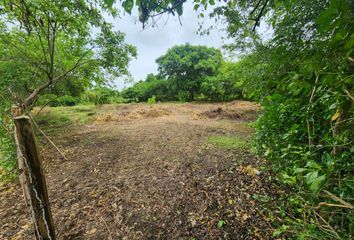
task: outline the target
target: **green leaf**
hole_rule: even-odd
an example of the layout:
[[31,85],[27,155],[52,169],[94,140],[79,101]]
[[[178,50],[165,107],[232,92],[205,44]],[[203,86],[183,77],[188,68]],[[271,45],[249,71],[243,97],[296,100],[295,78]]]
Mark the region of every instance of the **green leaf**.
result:
[[294,170],[294,174],[303,172],[309,170],[306,168],[297,168]]
[[177,14],[180,16],[183,14],[183,5],[181,4],[177,6],[176,9]]
[[320,170],[321,168],[321,166],[315,162],[311,160],[312,161],[308,161],[306,165],[306,167],[313,169]]
[[125,0],[122,4],[122,6],[126,12],[128,12],[130,15],[133,8],[134,4],[134,0]]
[[105,3],[108,8],[111,8],[115,2],[115,0],[104,0]]
[[305,180],[308,185],[311,185],[315,180],[318,176],[319,171],[312,171],[314,172],[309,172],[309,173],[305,175]]
[[282,174],[281,175],[282,179],[285,184],[294,185],[296,182],[296,176],[289,176],[288,174],[284,173]]
[[273,235],[273,237],[276,237],[280,235],[285,232],[288,228],[288,226],[284,224],[278,228],[274,230]]
[[315,192],[317,192],[325,180],[325,175],[321,175],[321,176],[316,177],[313,181],[310,186],[310,189]]
[[323,162],[328,166],[330,166],[334,164],[334,160],[330,154],[328,153],[324,153],[322,157]]
[[226,221],[220,220],[217,225],[219,227],[217,228],[221,228],[227,223],[225,222]]

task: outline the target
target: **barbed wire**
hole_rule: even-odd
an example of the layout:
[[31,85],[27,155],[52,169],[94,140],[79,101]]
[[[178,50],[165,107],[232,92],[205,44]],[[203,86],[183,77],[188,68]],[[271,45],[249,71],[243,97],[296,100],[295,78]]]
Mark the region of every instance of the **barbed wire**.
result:
[[[51,231],[50,231],[48,222],[46,218],[45,206],[44,206],[43,202],[40,198],[37,190],[33,180],[32,173],[31,169],[26,158],[23,154],[21,154],[26,166],[25,173],[29,173],[25,175],[27,175],[28,176],[29,184],[31,188],[34,193],[37,200],[39,204],[42,215],[42,218],[44,222],[47,234],[49,240],[52,240]],[[33,205],[34,207],[33,201],[32,203],[32,199],[30,196],[29,200],[32,213],[34,219],[35,231],[39,239],[43,239],[39,230],[39,228],[37,224],[35,211]],[[24,152],[23,147],[21,149],[22,152]]]

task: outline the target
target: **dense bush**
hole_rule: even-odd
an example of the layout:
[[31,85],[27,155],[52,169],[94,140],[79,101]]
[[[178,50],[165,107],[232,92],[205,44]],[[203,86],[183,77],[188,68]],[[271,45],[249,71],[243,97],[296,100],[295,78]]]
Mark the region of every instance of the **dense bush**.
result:
[[[352,210],[354,191],[354,151],[353,144],[354,134],[353,59],[349,57],[353,52],[353,29],[348,22],[352,21],[352,4],[348,1],[297,1],[277,6],[275,15],[270,15],[275,31],[274,38],[267,44],[257,46],[255,52],[241,60],[237,71],[247,96],[251,96],[261,102],[264,107],[264,115],[256,122],[256,145],[259,153],[271,161],[275,170],[279,173],[279,180],[292,188],[290,194],[278,210],[289,214],[283,218],[283,224],[276,234],[286,231],[292,231],[303,239],[312,238],[336,238],[351,239],[354,235],[354,215]],[[304,15],[304,8],[308,14]]]
[[124,102],[124,100],[120,95],[120,93],[116,90],[110,88],[104,87],[97,87],[90,90],[88,90],[82,95],[81,100],[82,103],[92,103],[96,105],[108,104],[115,103],[120,103]]
[[13,131],[12,118],[10,113],[10,109],[11,105],[10,102],[2,101],[0,107],[0,180],[10,180],[14,176],[16,167],[16,153],[13,138]]
[[122,96],[130,102],[146,102],[149,98],[156,97],[156,101],[168,101],[175,100],[175,94],[173,91],[172,87],[168,81],[163,79],[159,76],[156,76],[152,74],[149,74],[145,81],[141,81],[126,89],[122,92]]
[[243,98],[242,83],[241,78],[242,74],[238,74],[237,70],[239,63],[227,62],[223,62],[217,72],[216,76],[206,77],[201,84],[201,92],[204,96],[204,100],[215,101],[228,101]]
[[72,96],[66,95],[58,97],[51,102],[50,106],[55,106],[53,107],[60,106],[74,106],[78,103],[78,99]]
[[13,143],[13,139],[12,139],[10,134],[3,128],[1,128],[0,131],[0,180],[5,179],[5,180],[10,179],[14,176],[14,172],[16,168],[16,160],[15,147]]

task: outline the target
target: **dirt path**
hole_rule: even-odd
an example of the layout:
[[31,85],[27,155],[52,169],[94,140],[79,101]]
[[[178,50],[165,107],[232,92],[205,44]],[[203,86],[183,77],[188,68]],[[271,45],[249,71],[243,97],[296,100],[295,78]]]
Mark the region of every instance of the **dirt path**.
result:
[[[276,192],[268,181],[269,174],[262,170],[264,163],[246,148],[230,149],[221,148],[209,143],[208,139],[212,136],[235,136],[245,141],[253,130],[246,124],[257,116],[258,106],[247,102],[235,102],[227,105],[195,104],[157,104],[152,106],[143,104],[119,105],[108,111],[103,108],[93,122],[62,133],[53,137],[56,142],[65,152],[70,160],[64,162],[50,146],[45,146],[42,152],[47,172],[47,180],[54,219],[59,239],[270,239],[273,229],[262,205],[276,197]],[[28,212],[24,205],[19,186],[12,184],[0,189],[0,239],[32,239],[32,230]]]

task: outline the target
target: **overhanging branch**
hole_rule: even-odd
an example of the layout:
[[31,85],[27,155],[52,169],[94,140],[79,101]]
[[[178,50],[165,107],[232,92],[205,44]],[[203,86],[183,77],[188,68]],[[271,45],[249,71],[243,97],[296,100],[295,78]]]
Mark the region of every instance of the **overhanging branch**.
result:
[[[266,7],[269,1],[270,0],[265,0],[265,1],[260,12],[259,13],[256,19],[253,27],[252,30],[254,32],[256,28],[259,24],[261,17],[262,17]],[[260,0],[256,7],[257,8],[261,1]],[[255,10],[255,9],[251,12],[253,13]]]

